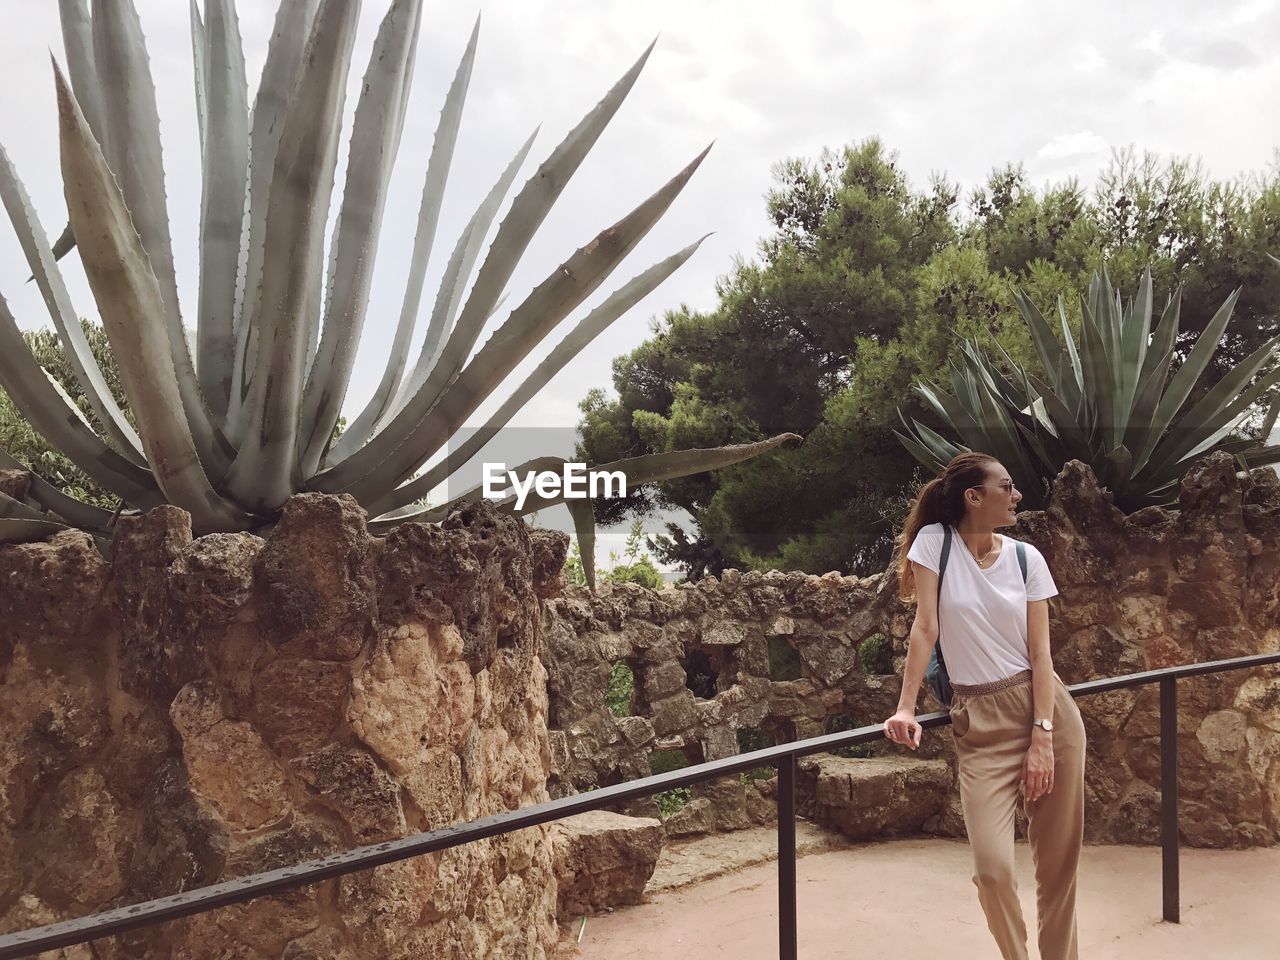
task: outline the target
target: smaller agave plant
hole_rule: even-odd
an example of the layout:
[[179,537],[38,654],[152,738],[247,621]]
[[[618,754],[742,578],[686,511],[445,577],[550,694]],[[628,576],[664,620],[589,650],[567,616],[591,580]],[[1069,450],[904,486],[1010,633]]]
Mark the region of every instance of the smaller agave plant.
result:
[[[1226,332],[1239,292],[1234,291],[1217,311],[1176,371],[1170,376],[1179,329],[1180,291],[1172,293],[1154,330],[1151,270],[1144,271],[1136,296],[1123,303],[1104,270],[1093,277],[1081,305],[1081,334],[1079,348],[1071,335],[1061,298],[1057,304],[1063,337],[1061,344],[1037,307],[1019,290],[1014,299],[1029,329],[1044,372],[1043,378],[1024,370],[997,343],[1007,374],[972,341],[962,342],[959,361],[950,363],[951,393],[923,379],[914,388],[957,439],[952,440],[898,411],[907,431],[896,436],[921,463],[938,472],[957,453],[975,449],[996,456],[1009,471],[1029,507],[1044,507],[1052,480],[1069,459],[1087,463],[1123,510],[1175,501],[1182,476],[1194,460],[1218,449],[1232,453],[1244,470],[1280,462],[1280,445],[1237,436],[1243,422],[1280,381],[1280,367],[1272,363],[1280,336],[1267,341],[1189,406],[1187,402]],[[1265,439],[1274,427],[1278,404],[1273,400],[1261,432]]]
[[[195,533],[265,529],[294,492],[349,493],[367,509],[376,533],[410,520],[439,520],[475,490],[434,511],[417,505],[460,464],[465,464],[575,355],[691,257],[700,239],[639,273],[582,318],[480,430],[431,469],[421,472],[524,358],[600,286],[670,206],[706,155],[705,149],[640,205],[581,247],[510,311],[489,339],[471,356],[482,329],[502,306],[505,286],[548,212],[622,103],[648,57],[648,49],[555,149],[517,193],[483,258],[482,245],[531,147],[532,136],[518,149],[451,248],[417,359],[408,355],[476,49],[478,21],[444,102],[426,171],[405,293],[388,361],[372,400],[336,435],[367,308],[389,183],[404,126],[424,0],[392,0],[378,32],[353,117],[346,177],[333,238],[325,237],[360,5],[358,0],[281,0],[262,76],[251,109],[235,0],[191,1],[196,100],[203,170],[195,349],[188,343],[174,270],[154,80],[134,0],[58,0],[69,79],[55,66],[62,172],[71,224],[50,244],[8,155],[0,147],[0,195],[100,430],[91,425],[33,358],[7,305],[0,298],[0,382],[28,422],[130,511],[171,503],[189,511]],[[65,521],[104,537],[115,517],[34,477],[23,500],[0,495],[0,542],[43,536]],[[77,249],[137,423],[137,430],[113,400],[77,320],[57,261]],[[710,470],[757,456],[797,436],[786,433],[757,443],[626,459],[592,468],[625,473],[629,486]],[[561,501],[570,504],[589,572],[594,525],[591,501],[529,500],[516,512],[514,496],[498,507],[523,514]],[[0,467],[24,467],[0,450]]]

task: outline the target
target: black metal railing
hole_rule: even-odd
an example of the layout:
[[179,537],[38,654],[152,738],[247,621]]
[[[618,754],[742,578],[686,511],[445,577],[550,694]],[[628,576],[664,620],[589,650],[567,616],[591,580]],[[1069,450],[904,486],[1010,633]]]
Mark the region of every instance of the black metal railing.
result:
[[[797,758],[883,738],[882,723],[746,753],[382,843],[362,847],[310,861],[76,919],[0,936],[0,960],[24,957],[290,890],[358,871],[560,819],[678,787],[687,786],[765,766],[778,769],[778,853],[779,939],[781,960],[795,960],[797,952],[795,825],[795,774]],[[1280,664],[1280,652],[1176,667],[1087,682],[1067,687],[1075,697],[1160,683],[1162,778],[1163,917],[1167,922],[1179,923],[1177,732],[1177,680],[1208,674]],[[924,729],[951,723],[947,713],[932,713],[916,718]]]

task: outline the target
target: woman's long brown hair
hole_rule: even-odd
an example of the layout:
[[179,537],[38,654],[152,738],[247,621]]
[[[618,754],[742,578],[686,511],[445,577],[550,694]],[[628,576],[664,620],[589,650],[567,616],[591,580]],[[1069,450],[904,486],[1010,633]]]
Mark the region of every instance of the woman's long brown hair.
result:
[[982,453],[968,452],[956,456],[947,465],[942,474],[925,484],[919,491],[906,520],[898,552],[898,571],[900,595],[904,601],[914,598],[914,572],[907,556],[916,537],[923,527],[931,523],[956,524],[965,516],[964,493],[968,488],[980,485],[987,480],[989,464],[999,463],[994,457]]

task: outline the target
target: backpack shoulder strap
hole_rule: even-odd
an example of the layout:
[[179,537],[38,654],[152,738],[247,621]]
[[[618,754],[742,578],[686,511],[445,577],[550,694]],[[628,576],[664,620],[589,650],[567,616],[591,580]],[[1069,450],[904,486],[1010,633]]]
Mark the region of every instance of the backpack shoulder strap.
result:
[[950,526],[944,524],[944,534],[939,566],[939,595],[941,589],[942,579],[945,574],[945,572],[952,543],[952,531]]
[[1015,541],[1016,553],[1024,585],[1027,583],[1028,571],[1025,544],[1020,541]]

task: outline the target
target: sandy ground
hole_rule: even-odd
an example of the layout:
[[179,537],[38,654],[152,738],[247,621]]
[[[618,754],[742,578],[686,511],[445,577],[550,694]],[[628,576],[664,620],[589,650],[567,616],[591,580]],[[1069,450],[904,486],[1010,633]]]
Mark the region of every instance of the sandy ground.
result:
[[[1078,905],[1081,957],[1085,960],[1275,960],[1280,957],[1280,847],[1241,851],[1181,850],[1181,924],[1161,922],[1161,851],[1152,847],[1090,846],[1083,851]],[[799,955],[804,960],[849,960],[853,958],[999,960],[970,880],[968,845],[946,840],[909,840],[814,851],[797,863]],[[649,902],[588,919],[576,955],[583,960],[690,960],[724,957],[739,960],[774,960],[778,955],[776,863],[759,863],[711,879],[646,894]],[[1017,844],[1021,898],[1035,957],[1034,884],[1029,847]],[[737,843],[758,848],[765,833]],[[580,920],[566,929],[576,937]]]

